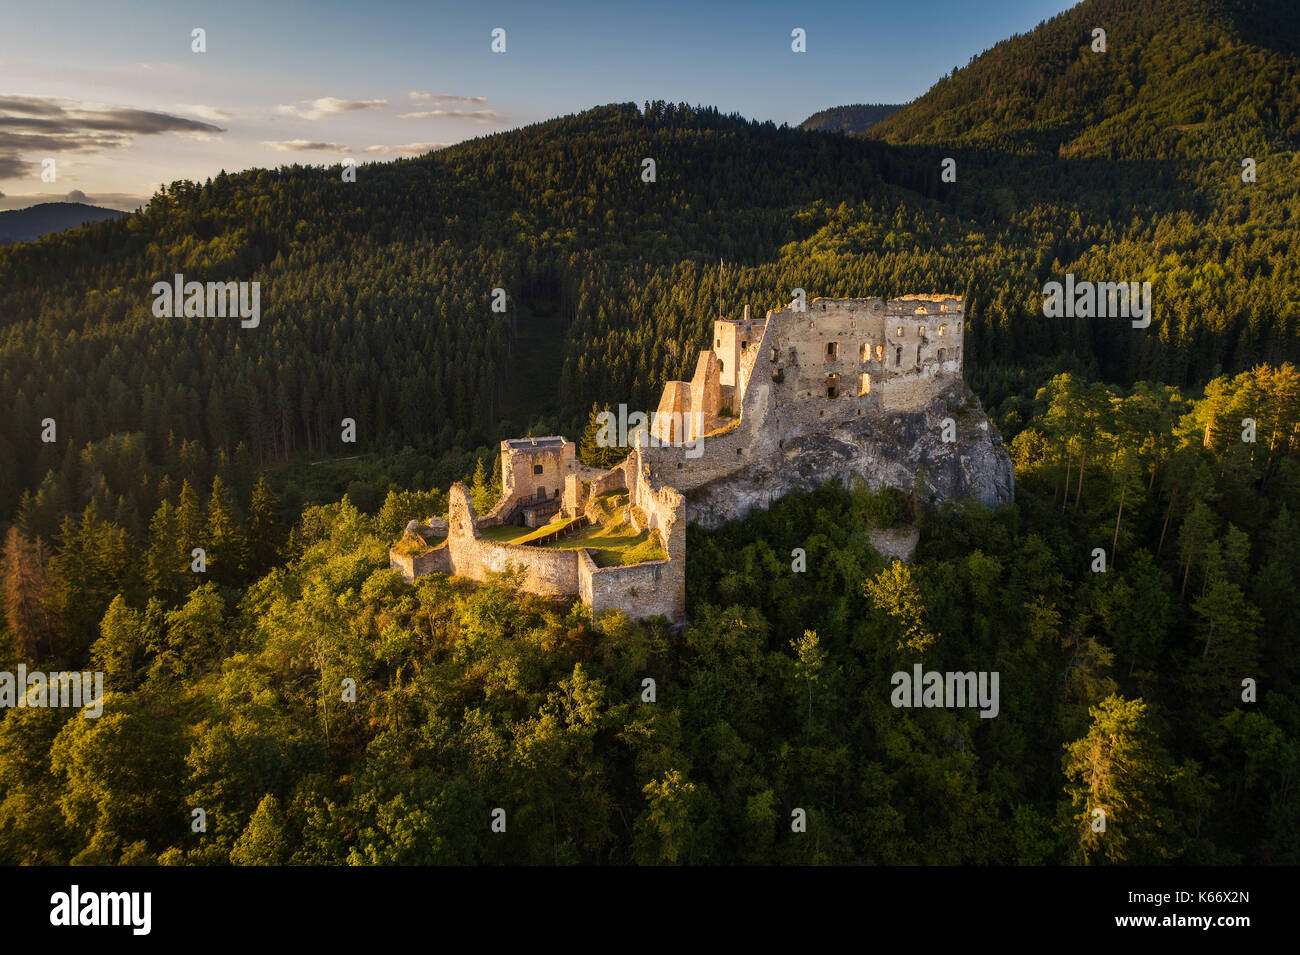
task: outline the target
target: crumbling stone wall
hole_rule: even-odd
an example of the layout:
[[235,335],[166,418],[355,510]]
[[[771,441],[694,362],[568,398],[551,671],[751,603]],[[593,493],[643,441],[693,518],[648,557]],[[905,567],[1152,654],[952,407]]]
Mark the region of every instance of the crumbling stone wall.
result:
[[[813,299],[805,309],[769,311],[763,321],[752,321],[748,305],[741,321],[716,321],[711,349],[701,351],[691,382],[667,382],[659,404],[659,420],[623,462],[604,473],[579,465],[573,443],[559,436],[502,441],[503,497],[485,518],[476,520],[467,489],[458,482],[451,490],[446,542],[418,558],[392,554],[391,565],[409,580],[436,571],[482,580],[513,565],[523,573],[523,587],[536,593],[579,596],[596,614],[615,607],[637,617],[662,615],[675,622],[685,619],[686,501],[723,493],[735,484],[724,481],[744,471],[752,477],[798,465],[799,449],[815,442],[824,458],[850,460],[858,471],[865,465],[847,452],[872,446],[873,427],[900,429],[899,415],[922,418],[961,385],[964,302],[952,295],[912,295],[894,299]],[[558,551],[484,540],[477,529],[497,522],[523,500],[535,500],[539,487],[551,498],[562,488],[565,515],[579,515],[592,497],[616,489],[629,490],[629,514],[660,535],[668,559],[624,567],[599,568],[586,550]],[[1008,481],[992,480],[992,497],[999,497]],[[739,421],[718,414],[727,403]]]
[[[644,482],[633,482],[640,502],[668,547],[669,559],[624,567],[598,568],[586,550],[557,550],[492,541],[480,537],[469,490],[459,482],[452,485],[449,495],[448,538],[437,547],[415,558],[390,550],[390,566],[409,582],[435,571],[481,581],[512,568],[522,573],[522,588],[533,593],[558,596],[578,595],[596,614],[615,607],[634,617],[666,616],[675,623],[684,619],[685,574],[684,499],[669,488],[654,490]],[[627,470],[633,467],[632,457],[608,474],[626,478]]]
[[523,572],[522,586],[530,592],[549,595],[568,595],[577,593],[577,559],[575,551],[556,550],[497,542],[480,537],[475,522],[473,506],[468,489],[458,481],[450,487],[449,537],[438,550],[445,548],[448,554],[445,572],[478,581],[486,580],[493,573],[501,573],[512,567]]

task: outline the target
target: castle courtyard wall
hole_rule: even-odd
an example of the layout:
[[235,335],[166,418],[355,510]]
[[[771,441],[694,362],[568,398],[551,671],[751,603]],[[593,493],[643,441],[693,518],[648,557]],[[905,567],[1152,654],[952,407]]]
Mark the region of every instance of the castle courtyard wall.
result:
[[[757,464],[775,469],[798,450],[785,448],[788,442],[887,412],[920,411],[962,379],[964,302],[950,295],[917,295],[891,299],[815,299],[803,308],[768,312],[764,322],[752,322],[747,305],[743,322],[716,321],[711,349],[701,351],[691,382],[667,382],[659,404],[662,419],[617,466],[604,473],[577,463],[572,442],[558,436],[502,441],[503,498],[484,519],[476,520],[468,490],[458,482],[451,487],[446,541],[414,559],[390,551],[390,565],[408,581],[435,571],[482,581],[513,566],[521,574],[523,589],[544,595],[579,596],[596,616],[615,608],[635,617],[664,616],[675,623],[685,619],[686,494]],[[576,517],[591,497],[616,489],[629,491],[628,515],[640,529],[658,532],[668,559],[600,569],[587,550],[554,550],[487,540],[478,533],[523,500],[534,500],[539,486],[550,500],[562,488],[565,514]],[[696,441],[674,444],[673,415]],[[733,404],[739,420],[719,415],[724,403]]]
[[598,568],[584,550],[585,561],[580,567],[582,601],[590,607],[592,618],[596,619],[604,612],[617,609],[634,618],[663,616],[675,623],[685,617],[684,599],[685,579],[681,561],[663,560],[627,566]]

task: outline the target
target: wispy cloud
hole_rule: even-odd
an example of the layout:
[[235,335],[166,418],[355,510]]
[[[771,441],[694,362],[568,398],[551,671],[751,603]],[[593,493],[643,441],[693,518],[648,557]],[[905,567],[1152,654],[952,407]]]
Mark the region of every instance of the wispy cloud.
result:
[[264,145],[280,151],[318,151],[351,152],[350,147],[336,143],[297,139],[282,141],[264,141]]
[[191,113],[214,122],[228,121],[234,117],[233,113],[227,110],[204,105],[190,104],[179,104],[176,108],[183,112]]
[[450,94],[440,94],[418,91],[409,91],[408,96],[411,100],[419,102],[436,103],[442,105],[454,105],[473,106],[487,103],[487,98],[482,96],[462,96]]
[[17,178],[29,174],[36,164],[23,160],[22,155],[37,152],[45,155],[69,152],[87,152],[130,147],[134,136],[173,133],[205,136],[226,131],[221,126],[155,111],[80,102],[50,97],[10,96],[0,96],[0,180]]
[[329,97],[321,97],[304,104],[281,105],[276,107],[276,112],[308,120],[317,120],[327,116],[370,109],[382,108],[389,102],[385,99],[351,100]]
[[389,153],[407,156],[421,155],[429,152],[447,147],[451,143],[440,143],[427,142],[423,143],[411,143],[400,145],[373,145],[365,147],[364,152],[369,153]]
[[399,114],[399,118],[408,119],[466,119],[481,123],[503,122],[504,118],[494,110],[435,109],[431,110]]

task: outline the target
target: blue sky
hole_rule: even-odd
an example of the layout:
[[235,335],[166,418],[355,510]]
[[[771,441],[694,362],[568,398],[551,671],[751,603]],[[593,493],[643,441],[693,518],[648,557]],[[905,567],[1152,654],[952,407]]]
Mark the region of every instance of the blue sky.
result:
[[[882,2],[608,2],[518,3],[314,2],[45,0],[34,4],[2,0],[0,40],[0,210],[81,193],[101,204],[133,209],[163,181],[205,178],[219,171],[296,162],[382,161],[611,102],[659,99],[712,105],[753,118],[796,124],[821,108],[859,102],[905,102],[924,92],[937,78],[1010,34],[1023,32],[1072,5],[1064,0],[886,0]],[[506,53],[490,52],[491,30],[506,30]],[[807,53],[791,52],[791,30],[806,30]],[[191,30],[205,29],[207,52],[191,52]],[[55,183],[41,182],[43,160],[54,159]]]

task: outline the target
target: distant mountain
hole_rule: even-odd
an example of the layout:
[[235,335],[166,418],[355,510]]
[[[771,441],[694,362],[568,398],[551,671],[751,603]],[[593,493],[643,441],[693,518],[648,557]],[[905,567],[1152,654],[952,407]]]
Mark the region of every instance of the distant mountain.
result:
[[800,124],[801,129],[813,131],[841,132],[850,135],[865,132],[887,117],[904,108],[902,104],[857,104],[831,108],[815,113]]
[[0,212],[0,244],[29,241],[49,233],[61,231],[79,226],[88,222],[95,222],[122,216],[123,212],[75,202],[55,202],[38,204],[24,209]]
[[[1087,0],[1028,31],[999,43],[940,81],[917,100],[872,128],[867,136],[898,144],[951,144],[1042,155],[1133,159],[1247,156],[1262,148],[1291,149],[1300,143],[1300,6],[1293,0]],[[1105,30],[1105,52],[1093,52],[1094,29]]]

